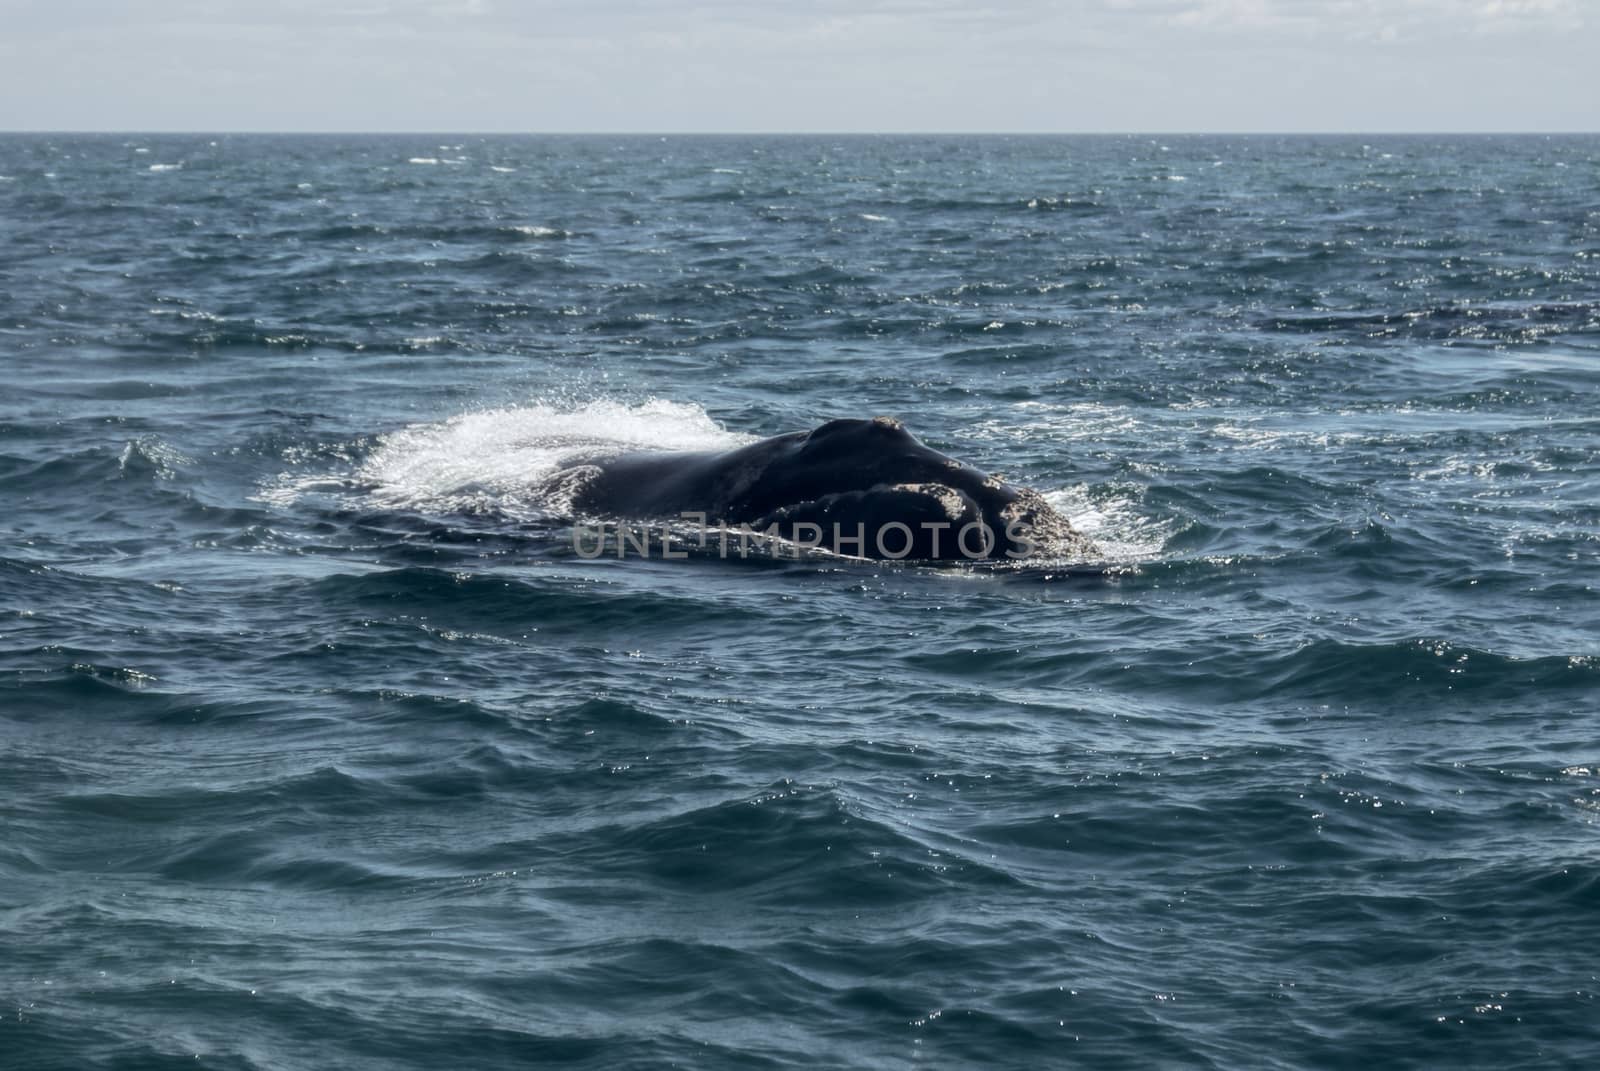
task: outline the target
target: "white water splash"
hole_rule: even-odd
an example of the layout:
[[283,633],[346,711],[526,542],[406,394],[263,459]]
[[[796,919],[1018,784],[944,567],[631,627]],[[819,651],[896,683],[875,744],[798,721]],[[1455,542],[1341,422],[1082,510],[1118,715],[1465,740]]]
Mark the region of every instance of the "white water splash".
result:
[[[1175,520],[1152,517],[1141,508],[1142,488],[1130,485],[1095,488],[1083,484],[1062,488],[1037,487],[1048,503],[1068,519],[1074,528],[1096,542],[1105,561],[1130,564],[1160,558],[1179,526]],[[1147,420],[1130,407],[1095,403],[1059,404],[1029,401],[1015,404],[1010,413],[974,422],[966,429],[971,436],[993,442],[1026,442],[1036,447],[1041,442],[1058,445],[1067,454],[1087,443],[1099,447],[1153,430]]]
[[1124,493],[1092,495],[1088,484],[1042,493],[1047,502],[1069,520],[1074,529],[1094,541],[1100,550],[1099,560],[1119,564],[1130,564],[1159,558],[1176,527],[1173,521],[1153,518],[1140,511],[1136,494],[1132,489]]
[[285,473],[256,497],[273,505],[288,506],[309,495],[333,492],[355,495],[364,507],[431,512],[495,513],[522,519],[544,519],[554,512],[539,490],[546,477],[580,458],[630,451],[726,450],[755,439],[722,429],[700,406],[653,399],[633,407],[611,400],[594,401],[575,409],[542,404],[467,412],[442,422],[413,425],[381,437],[376,448],[350,472]]

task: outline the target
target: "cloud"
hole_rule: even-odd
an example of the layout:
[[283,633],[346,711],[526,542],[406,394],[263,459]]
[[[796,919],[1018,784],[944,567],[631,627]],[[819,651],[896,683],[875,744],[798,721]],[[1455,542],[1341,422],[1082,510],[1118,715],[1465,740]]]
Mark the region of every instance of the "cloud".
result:
[[1387,28],[1402,26],[1426,27],[1435,32],[1478,31],[1515,28],[1566,31],[1584,25],[1578,0],[1097,0],[1104,11],[1156,18],[1180,26],[1232,29],[1268,29],[1363,36]]
[[786,0],[262,0],[0,0],[0,128],[726,130],[849,129],[1327,129],[1593,127],[1600,45],[1583,0],[976,0]]

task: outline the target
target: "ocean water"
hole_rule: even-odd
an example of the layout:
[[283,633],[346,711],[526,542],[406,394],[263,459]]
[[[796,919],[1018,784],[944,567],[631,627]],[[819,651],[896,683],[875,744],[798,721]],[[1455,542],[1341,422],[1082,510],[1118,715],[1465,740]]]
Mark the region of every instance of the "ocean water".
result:
[[[29,1069],[1192,1067],[1591,1067],[1600,1042],[1600,606],[1600,137],[392,137],[8,135],[0,154],[0,1068]],[[877,413],[897,416],[929,444],[1041,491],[1101,545],[1096,560],[941,566],[782,558],[582,559],[537,481],[572,452],[600,445],[705,449]]]

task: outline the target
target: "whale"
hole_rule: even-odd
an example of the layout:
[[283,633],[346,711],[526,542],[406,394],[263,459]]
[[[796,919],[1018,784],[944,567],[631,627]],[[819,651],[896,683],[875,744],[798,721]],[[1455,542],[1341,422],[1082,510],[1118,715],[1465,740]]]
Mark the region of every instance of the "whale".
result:
[[944,561],[1013,560],[1035,557],[1093,557],[1096,548],[1036,491],[1014,485],[925,445],[896,418],[879,416],[868,419],[833,419],[809,431],[782,434],[724,452],[646,451],[573,458],[542,482],[545,494],[568,503],[574,516],[632,521],[665,520],[697,522],[701,527],[765,534],[791,544],[855,558]]

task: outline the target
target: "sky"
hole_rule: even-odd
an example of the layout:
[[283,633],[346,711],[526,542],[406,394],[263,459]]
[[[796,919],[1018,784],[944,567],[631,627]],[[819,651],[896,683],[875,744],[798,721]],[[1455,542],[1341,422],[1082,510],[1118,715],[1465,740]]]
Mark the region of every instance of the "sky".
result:
[[1600,130],[1600,0],[674,0],[0,0],[0,130],[584,132],[1062,132],[1527,131]]

